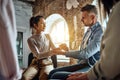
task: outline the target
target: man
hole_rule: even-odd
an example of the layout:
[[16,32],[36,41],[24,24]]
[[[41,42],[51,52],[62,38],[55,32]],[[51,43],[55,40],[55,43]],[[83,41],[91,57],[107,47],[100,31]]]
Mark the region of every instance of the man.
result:
[[[78,64],[70,66],[59,68],[52,71],[50,73],[48,77],[49,79],[53,78],[53,79],[55,78],[65,80],[63,79],[67,77],[66,74],[68,75],[69,73],[70,72],[83,71],[81,72],[85,71],[89,71],[87,70],[92,67],[96,62],[99,58],[100,54],[99,55],[100,47],[100,43],[103,31],[102,32],[102,28],[101,26],[97,20],[97,10],[95,6],[93,5],[87,5],[85,6],[81,9],[82,13],[82,19],[81,19],[85,26],[89,28],[88,29],[84,36],[80,47],[81,47],[80,50],[76,51],[65,51],[57,50],[57,49],[52,52],[57,53],[67,56],[68,57],[70,57],[75,58],[79,60],[78,63]],[[66,72],[61,72],[61,71],[65,71]],[[62,76],[58,76],[60,75],[62,74]],[[68,74],[67,73],[68,71]]]
[[[120,36],[118,35],[120,31],[119,32],[120,28],[120,10],[119,12],[120,8],[120,0],[101,0],[99,1],[102,2],[106,11],[104,12],[107,12],[109,14],[111,10],[112,8],[112,11],[110,15],[109,15],[109,19],[106,31],[103,38],[101,42],[101,56],[99,61],[95,64],[93,68],[91,68],[89,72],[85,73],[75,73],[71,75],[70,74],[68,78],[66,79],[69,80],[120,80],[120,63],[118,61],[120,58]],[[107,2],[109,1],[109,3]]]
[[17,36],[16,28],[15,15],[14,11],[13,2],[12,0],[0,0],[0,80],[18,80],[18,77],[19,79],[21,75],[20,72],[18,62],[17,54],[16,43],[16,34]]

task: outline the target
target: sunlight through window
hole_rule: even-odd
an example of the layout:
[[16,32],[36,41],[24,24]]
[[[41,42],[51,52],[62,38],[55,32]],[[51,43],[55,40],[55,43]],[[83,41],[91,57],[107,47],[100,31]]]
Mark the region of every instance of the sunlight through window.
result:
[[69,47],[68,43],[69,45],[69,36],[67,26],[64,21],[59,22],[58,24],[54,25],[52,30],[50,34],[51,34],[55,44],[56,44],[56,46],[60,45],[62,43],[66,43]]
[[[66,43],[69,48],[69,36],[68,27],[66,22],[63,17],[57,14],[54,14],[50,16],[46,19],[46,28],[45,32],[50,34],[51,37],[53,42],[57,48],[60,44],[65,43]],[[66,57],[61,55],[58,55],[57,58],[59,62],[64,62],[62,61],[67,62],[69,61],[69,58]]]

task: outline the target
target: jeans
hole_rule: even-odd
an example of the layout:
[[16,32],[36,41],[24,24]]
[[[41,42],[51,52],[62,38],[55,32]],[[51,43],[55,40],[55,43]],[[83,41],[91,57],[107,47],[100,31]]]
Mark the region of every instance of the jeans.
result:
[[63,80],[72,72],[84,72],[89,71],[87,70],[91,67],[87,64],[76,64],[74,65],[69,66],[58,68],[57,68],[51,71],[48,76],[48,79],[61,79],[62,77],[62,80]]

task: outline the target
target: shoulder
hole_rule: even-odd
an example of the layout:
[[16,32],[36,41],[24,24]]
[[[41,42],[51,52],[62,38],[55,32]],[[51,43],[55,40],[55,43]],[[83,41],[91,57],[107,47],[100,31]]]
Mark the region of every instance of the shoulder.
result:
[[100,23],[99,24],[99,21],[97,25],[98,29],[102,30],[102,27]]
[[97,31],[101,31],[99,32],[103,33],[103,30],[101,25],[98,21],[97,30]]
[[34,40],[34,36],[32,36],[28,38],[27,41],[31,41]]
[[101,24],[99,24],[98,28],[99,32],[100,30],[103,34],[103,30]]
[[111,14],[115,17],[115,15],[117,19],[118,18],[119,20],[120,14],[120,1],[117,3],[116,4],[113,8],[113,10]]
[[50,37],[50,36],[47,32],[45,35],[46,37]]
[[120,10],[120,1],[117,3],[116,4],[114,7],[116,8],[114,9],[118,11],[116,12],[120,12],[119,8]]
[[97,24],[94,30],[93,29],[93,34],[98,33],[103,33],[103,31],[102,27],[100,23],[97,23]]
[[49,39],[50,39],[50,35],[49,34],[45,34],[46,38]]

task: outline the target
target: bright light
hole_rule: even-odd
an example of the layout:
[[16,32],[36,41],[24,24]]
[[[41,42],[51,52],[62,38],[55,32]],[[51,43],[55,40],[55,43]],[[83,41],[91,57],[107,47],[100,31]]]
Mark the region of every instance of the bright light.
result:
[[[69,36],[68,27],[66,22],[64,18],[58,14],[54,14],[50,16],[46,19],[46,28],[45,33],[49,33],[53,42],[56,47],[58,47],[60,44],[65,43],[66,43],[69,48]],[[65,62],[69,62],[69,57],[66,57],[62,55],[57,55],[57,58],[58,62],[62,62],[60,61]]]
[[62,21],[53,26],[53,28],[51,32],[52,38],[53,40],[54,38],[54,43],[58,45],[57,46],[62,43],[66,43],[69,47],[68,42],[69,44],[68,40],[69,42],[69,37],[67,25],[64,21]]

